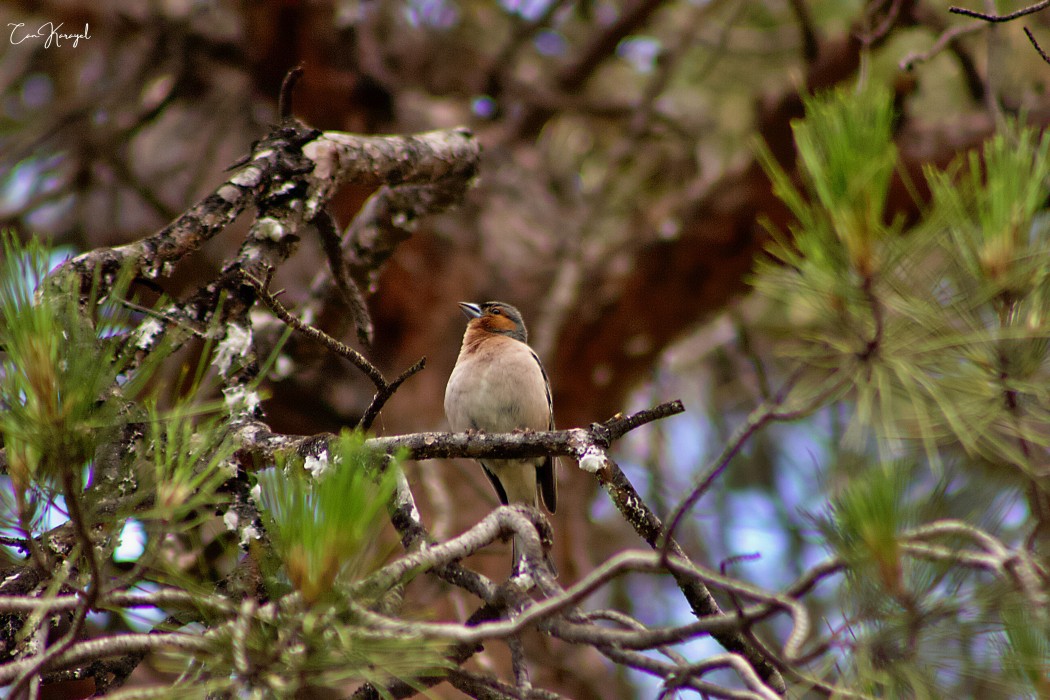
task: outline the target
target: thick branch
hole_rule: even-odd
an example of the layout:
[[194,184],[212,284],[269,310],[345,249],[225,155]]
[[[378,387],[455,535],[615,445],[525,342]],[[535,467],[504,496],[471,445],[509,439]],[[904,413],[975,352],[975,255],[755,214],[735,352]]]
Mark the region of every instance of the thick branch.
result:
[[[48,670],[66,667],[100,658],[146,652],[166,647],[171,647],[193,652],[206,652],[209,641],[197,634],[165,633],[163,634],[125,634],[94,639],[77,643],[47,665]],[[19,674],[30,668],[38,661],[34,657],[0,666],[0,684],[9,682]]]
[[85,284],[90,284],[96,270],[102,273],[103,285],[111,284],[118,270],[129,263],[137,275],[150,279],[170,273],[170,267],[228,226],[250,203],[283,202],[302,198],[302,205],[294,208],[306,220],[313,220],[338,188],[350,182],[368,185],[433,184],[450,178],[468,183],[477,171],[480,148],[469,131],[463,128],[428,132],[413,136],[366,137],[340,132],[320,132],[289,121],[257,144],[252,154],[227,181],[160,232],[125,246],[95,249],[70,260],[59,269],[61,274],[78,274]]
[[[554,431],[529,431],[518,433],[489,434],[481,432],[450,433],[426,432],[367,439],[365,445],[377,451],[393,455],[404,449],[407,458],[415,460],[446,458],[519,458],[543,456],[571,456],[583,462],[586,468],[599,469],[607,448],[626,433],[646,423],[683,412],[684,408],[681,401],[676,400],[626,416],[619,414],[602,423],[594,423],[591,427]],[[238,427],[239,439],[244,448],[267,462],[280,452],[293,452],[302,457],[311,456],[318,457],[325,452],[332,435],[294,436],[272,433],[264,423],[247,422]]]
[[604,452],[613,442],[641,425],[683,412],[684,407],[679,399],[627,416],[619,414],[602,423],[594,423],[588,429],[579,428],[556,431],[531,431],[503,434],[489,434],[481,432],[451,433],[428,432],[370,439],[366,444],[391,455],[399,449],[406,449],[410,459],[424,459],[462,457],[479,459],[496,457],[519,458],[549,455],[574,457],[579,460],[591,458],[604,458]]
[[337,188],[348,183],[379,186],[421,185],[453,180],[468,181],[476,175],[481,148],[468,128],[461,128],[432,131],[410,136],[365,137],[341,132],[326,132],[303,146],[302,154],[315,164],[309,183],[310,190],[307,196],[307,215],[311,220],[327,202]]

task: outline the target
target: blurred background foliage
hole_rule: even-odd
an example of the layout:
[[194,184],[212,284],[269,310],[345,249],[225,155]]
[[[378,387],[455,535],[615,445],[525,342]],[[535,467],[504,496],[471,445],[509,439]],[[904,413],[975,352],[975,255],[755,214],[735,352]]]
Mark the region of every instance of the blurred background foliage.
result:
[[[1047,560],[1047,337],[1047,83],[1050,71],[1015,22],[996,26],[948,14],[949,1],[421,0],[106,3],[0,2],[0,24],[15,28],[0,44],[0,221],[20,238],[46,237],[55,256],[134,240],[159,228],[217,185],[274,120],[277,88],[289,67],[305,66],[294,112],[312,127],[397,134],[466,123],[485,146],[481,178],[462,209],[424,222],[375,279],[369,303],[378,329],[370,355],[383,370],[399,370],[426,354],[429,368],[400,389],[375,426],[380,434],[444,428],[440,397],[463,332],[455,301],[501,298],[520,306],[552,378],[557,424],[580,425],[674,396],[684,399],[689,413],[630,435],[618,449],[624,468],[659,515],[667,515],[755,409],[781,397],[790,420],[770,422],[751,437],[678,533],[688,554],[769,590],[782,589],[829,554],[842,555],[854,573],[822,583],[807,599],[832,647],[822,671],[874,696],[1011,698],[1046,694],[1046,617],[995,577],[902,554],[901,533],[938,520],[960,520]],[[296,338],[265,384],[267,416],[275,430],[309,434],[353,424],[372,396],[353,369]],[[561,512],[553,520],[561,582],[576,580],[612,553],[640,544],[588,477],[563,464]],[[438,537],[459,533],[495,504],[472,463],[404,465],[426,520]],[[604,660],[541,638],[528,641],[537,682],[576,699],[654,697],[660,691],[640,674],[622,672],[612,686]],[[276,285],[334,335],[348,339],[347,315],[317,276],[322,253],[309,242],[278,274]],[[653,624],[683,622],[691,615],[671,582],[630,577],[596,600]],[[213,275],[240,243],[237,225],[138,295],[147,306],[161,295],[183,296]],[[406,605],[434,615],[470,608],[465,595],[428,579],[410,585]],[[237,550],[220,522],[179,544],[202,571]],[[49,21],[91,38],[51,44],[22,35]],[[332,208],[346,225],[370,191],[348,187]],[[206,401],[213,398],[167,366],[155,380]],[[1024,18],[1035,37],[1050,41],[1050,12]],[[192,367],[209,349],[191,343],[170,364]],[[163,443],[178,446],[186,429],[175,409]],[[479,555],[473,565],[502,572],[506,556]],[[719,651],[703,639],[684,648],[691,659]],[[506,663],[496,649],[474,662],[483,670]],[[95,622],[111,629],[127,623],[113,615]],[[6,446],[23,439],[5,425]]]

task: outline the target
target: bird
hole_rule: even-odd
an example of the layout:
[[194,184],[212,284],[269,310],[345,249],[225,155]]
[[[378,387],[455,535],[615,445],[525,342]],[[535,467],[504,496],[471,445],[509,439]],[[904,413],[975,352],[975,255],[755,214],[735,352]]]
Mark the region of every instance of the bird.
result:
[[[506,302],[489,301],[482,303],[460,302],[459,307],[469,319],[457,360],[446,386],[444,408],[450,426],[455,431],[510,432],[525,430],[554,430],[553,407],[548,376],[537,354],[527,343],[527,330],[519,310]],[[520,503],[539,508],[540,499],[552,515],[557,505],[556,459],[549,456],[520,459],[487,459],[479,461],[501,504],[506,505]],[[512,542],[514,570],[521,570],[523,550],[516,538]],[[553,575],[557,574],[548,554],[547,563]]]

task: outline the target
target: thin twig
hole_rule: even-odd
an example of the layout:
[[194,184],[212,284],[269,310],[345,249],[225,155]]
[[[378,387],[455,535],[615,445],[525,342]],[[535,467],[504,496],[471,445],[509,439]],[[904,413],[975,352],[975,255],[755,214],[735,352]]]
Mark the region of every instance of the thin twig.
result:
[[879,350],[882,343],[884,322],[882,306],[874,290],[875,278],[872,274],[865,274],[863,280],[861,288],[871,311],[874,328],[872,337],[865,342],[865,348],[857,355],[863,362],[872,358]]
[[378,390],[359,422],[357,427],[366,431],[370,429],[375,419],[384,405],[392,396],[404,381],[425,368],[426,358],[424,357],[403,372],[393,381]]
[[613,21],[605,25],[595,23],[596,33],[589,38],[584,49],[576,59],[563,67],[558,73],[556,81],[560,89],[569,92],[578,91],[607,59],[615,55],[616,48],[622,40],[647,22],[653,13],[664,5],[666,0],[640,0],[627,8]]
[[478,83],[478,91],[496,98],[503,89],[507,74],[511,73],[519,50],[533,38],[538,31],[549,25],[557,12],[566,4],[567,0],[553,0],[545,4],[545,9],[535,18],[529,21],[517,21],[511,30],[510,35],[484,71],[484,77]]
[[388,382],[377,368],[360,353],[318,329],[305,323],[291,314],[274,296],[268,292],[264,283],[245,271],[242,276],[255,290],[258,296],[279,319],[297,331],[323,345],[330,350],[358,367],[373,383],[377,390],[370,405],[359,422],[358,427],[368,429],[383,406],[404,381],[425,367],[425,357],[406,370],[392,382]]
[[[30,511],[29,505],[26,501],[26,490],[20,480],[12,479],[16,500],[19,531],[24,535],[24,540],[28,547],[29,558],[40,573],[47,572],[50,568],[50,558],[46,552],[46,547],[38,547],[33,535],[32,515]],[[45,538],[41,537],[43,544]],[[16,455],[11,459],[17,459]]]
[[804,0],[789,0],[789,4],[798,23],[802,43],[804,60],[808,63],[814,63],[819,56],[820,48],[820,40],[815,28],[808,8]]
[[689,511],[722,473],[751,437],[760,429],[770,422],[795,420],[806,416],[821,407],[826,400],[840,391],[849,379],[845,374],[832,381],[833,377],[829,377],[827,387],[813,398],[802,408],[789,411],[781,410],[792,390],[802,376],[804,370],[800,367],[787,380],[776,396],[754,409],[716,458],[709,465],[696,480],[693,488],[672,513],[667,529],[663,536],[662,552],[668,551],[668,545],[686,512]]
[[510,635],[505,641],[511,653],[512,667],[516,686],[521,694],[527,694],[532,687],[527,665],[525,659],[525,652],[522,640],[521,635]]
[[[74,645],[59,657],[51,660],[49,666],[56,668],[65,667],[99,658],[141,652],[146,652],[165,647],[172,647],[195,652],[205,652],[211,642],[200,634],[172,632],[159,634],[151,633],[141,633],[123,634],[82,641]],[[15,677],[35,664],[35,660],[27,659],[0,665],[0,684],[9,682]],[[7,697],[15,697],[12,691]]]
[[119,304],[133,310],[141,313],[159,321],[176,325],[195,337],[203,339],[207,338],[206,333],[179,319],[174,317],[167,313],[135,303],[127,299],[122,298],[117,300]]
[[1023,30],[1025,34],[1043,60],[1048,64],[1050,64],[1050,57],[1043,49],[1034,37],[1027,25]]
[[448,679],[450,684],[472,697],[482,697],[495,699],[504,697],[513,698],[520,698],[524,700],[560,700],[564,697],[548,690],[533,688],[519,689],[488,676],[472,673],[461,668],[454,668],[448,670]]
[[[232,614],[234,607],[222,597],[203,595],[199,592],[191,593],[178,589],[163,589],[146,593],[130,593],[123,591],[113,591],[102,596],[97,603],[97,609],[157,607],[187,609],[191,610],[204,609],[217,614]],[[28,597],[24,595],[0,595],[0,613],[29,613],[40,611],[50,614],[74,610],[80,605],[81,595],[62,595],[50,597]]]
[[[647,631],[648,627],[634,618],[619,611],[606,609],[587,612],[581,616],[581,620],[588,622],[598,619],[608,620],[628,630],[641,631]],[[684,657],[669,646],[657,646],[656,649],[674,663],[684,665],[688,663]]]
[[341,247],[342,241],[331,213],[323,208],[314,221],[321,238],[322,246],[328,260],[330,272],[339,292],[350,311],[359,341],[368,348],[374,340],[374,329],[363,294],[350,273],[350,267],[344,258]]
[[[760,697],[748,690],[732,690],[687,674],[683,678],[680,674],[684,667],[654,659],[647,655],[618,648],[608,645],[598,646],[597,650],[616,664],[639,670],[665,682],[674,678],[673,686],[688,688],[698,692],[705,698],[724,698],[730,700],[755,700]],[[665,693],[660,697],[668,697]]]
[[1050,0],[1041,0],[1041,1],[1027,7],[1005,15],[988,14],[956,6],[949,7],[949,13],[972,17],[983,20],[987,22],[997,23],[1006,22],[1031,14],[1038,12],[1050,6]]
[[927,62],[957,41],[961,37],[967,34],[973,33],[984,28],[984,23],[980,22],[953,26],[945,29],[938,37],[931,47],[924,52],[912,52],[899,62],[899,67],[903,70],[912,70],[916,64]]
[[21,537],[0,536],[0,545],[2,545],[14,548],[26,553],[30,552],[30,542],[29,538]]
[[305,72],[301,63],[290,70],[284,77],[280,90],[278,104],[278,116],[282,121],[293,117],[292,102],[295,87]]
[[[686,559],[685,553],[674,539],[666,536],[666,531],[661,521],[651,510],[623,472],[612,460],[606,460],[606,467],[597,473],[599,480],[625,519],[651,548],[661,553],[661,558],[667,556]],[[712,637],[728,651],[742,654],[752,665],[765,682],[779,689],[786,689],[783,679],[771,664],[751,647],[736,629],[710,630]],[[672,574],[695,616],[702,621],[724,614],[707,586],[697,577],[683,574],[672,569]]]
[[[581,206],[589,214],[579,217],[580,224],[567,240],[573,241],[568,246],[544,300],[544,313],[536,324],[533,346],[540,358],[552,354],[554,341],[572,310],[578,306],[582,286],[590,271],[602,268],[609,257],[617,252],[620,247],[615,240],[605,242],[603,253],[596,262],[590,262],[584,254],[585,242],[591,238],[616,194],[616,184],[630,168],[658,110],[658,100],[672,80],[678,68],[693,47],[704,17],[710,11],[706,3],[696,4],[672,42],[661,52],[652,76],[647,82],[623,133],[610,151],[602,179],[586,196]],[[632,11],[639,12],[646,6],[659,4],[644,0]],[[708,65],[712,66],[719,55],[716,51]]]
[[[903,0],[893,0],[885,15],[876,27],[859,35],[859,39],[864,46],[868,47],[885,38],[896,22],[898,18]],[[871,15],[865,15],[865,21],[875,13],[879,8],[873,8]]]

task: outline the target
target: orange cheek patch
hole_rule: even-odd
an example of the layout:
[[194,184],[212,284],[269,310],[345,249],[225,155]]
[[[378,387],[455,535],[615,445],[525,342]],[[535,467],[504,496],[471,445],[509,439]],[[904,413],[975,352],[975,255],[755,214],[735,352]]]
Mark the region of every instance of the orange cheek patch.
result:
[[512,331],[516,329],[516,324],[505,316],[498,316],[486,315],[480,319],[480,325],[491,331]]

